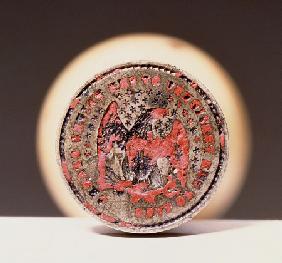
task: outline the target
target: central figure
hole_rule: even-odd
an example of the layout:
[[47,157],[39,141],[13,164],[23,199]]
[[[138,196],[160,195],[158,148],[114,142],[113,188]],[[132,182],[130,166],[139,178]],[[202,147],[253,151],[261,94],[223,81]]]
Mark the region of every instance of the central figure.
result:
[[111,102],[102,118],[98,132],[97,148],[98,152],[98,162],[99,176],[98,183],[100,190],[113,188],[117,185],[122,183],[130,185],[136,185],[142,183],[146,186],[147,190],[161,188],[165,186],[169,180],[176,178],[182,187],[186,187],[187,175],[186,177],[189,157],[189,143],[186,131],[181,121],[169,115],[169,111],[164,108],[153,108],[145,109],[136,120],[133,126],[129,129],[126,128],[118,114],[118,104],[115,102]]

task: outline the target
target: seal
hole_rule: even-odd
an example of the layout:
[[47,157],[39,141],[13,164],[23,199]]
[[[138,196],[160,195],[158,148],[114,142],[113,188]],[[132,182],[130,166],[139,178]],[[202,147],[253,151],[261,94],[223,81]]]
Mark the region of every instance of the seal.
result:
[[224,171],[228,159],[227,140],[228,134],[224,117],[217,103],[205,87],[191,76],[172,66],[143,62],[141,63],[130,63],[114,67],[96,76],[82,87],[70,103],[60,127],[58,151],[62,173],[71,191],[80,204],[90,213],[111,227],[128,232],[145,233],[157,232],[173,228],[190,219],[204,207],[214,192]]

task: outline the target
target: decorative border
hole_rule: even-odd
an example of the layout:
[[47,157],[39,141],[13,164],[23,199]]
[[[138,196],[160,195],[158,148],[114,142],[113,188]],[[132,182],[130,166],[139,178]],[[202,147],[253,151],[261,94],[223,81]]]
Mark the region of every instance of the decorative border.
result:
[[58,151],[58,158],[64,179],[68,185],[71,192],[79,204],[89,213],[94,216],[107,225],[115,229],[135,233],[154,233],[170,229],[176,227],[189,220],[198,213],[206,206],[208,201],[215,192],[219,182],[222,177],[225,170],[228,158],[228,147],[227,143],[228,139],[228,133],[223,113],[212,95],[204,85],[197,80],[193,80],[192,76],[170,65],[164,65],[157,63],[152,63],[140,62],[138,63],[128,63],[116,66],[95,76],[92,80],[88,82],[79,89],[77,93],[73,98],[73,101],[89,88],[91,85],[117,70],[120,70],[134,68],[149,68],[164,71],[178,77],[183,80],[189,85],[193,85],[195,90],[207,104],[214,116],[219,133],[224,135],[224,140],[223,144],[220,144],[219,157],[219,162],[213,178],[208,188],[196,203],[186,211],[179,215],[173,218],[160,223],[140,226],[125,223],[121,224],[123,222],[110,220],[107,218],[107,214],[102,220],[101,215],[94,212],[95,208],[90,205],[85,204],[83,198],[79,193],[74,184],[70,182],[66,178],[64,168],[62,168],[61,161],[65,159],[64,152],[64,141],[63,134],[70,116],[72,112],[72,108],[68,107],[66,111],[60,127],[60,133],[57,147]]

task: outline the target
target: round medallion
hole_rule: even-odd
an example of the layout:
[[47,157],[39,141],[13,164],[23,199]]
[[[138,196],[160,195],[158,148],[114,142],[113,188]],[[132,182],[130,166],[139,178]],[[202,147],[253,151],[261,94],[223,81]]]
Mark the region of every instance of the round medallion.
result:
[[185,73],[171,66],[147,63],[134,64],[130,63],[113,68],[95,77],[82,87],[70,104],[61,126],[58,149],[63,174],[72,192],[84,208],[110,226],[128,232],[158,232],[174,227],[191,218],[204,207],[217,185],[227,161],[227,128],[222,114],[216,102],[204,86]]

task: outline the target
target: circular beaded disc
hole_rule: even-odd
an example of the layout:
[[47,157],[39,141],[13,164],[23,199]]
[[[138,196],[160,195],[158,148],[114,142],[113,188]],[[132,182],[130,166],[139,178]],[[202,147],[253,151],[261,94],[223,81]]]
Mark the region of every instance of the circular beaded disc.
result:
[[81,88],[70,104],[60,128],[60,136],[58,148],[63,175],[76,198],[86,210],[110,226],[128,232],[156,232],[175,227],[194,216],[206,203],[214,191],[223,172],[227,159],[227,129],[222,113],[214,99],[201,84],[185,73],[171,66],[147,63],[130,63],[113,68],[95,77]]

